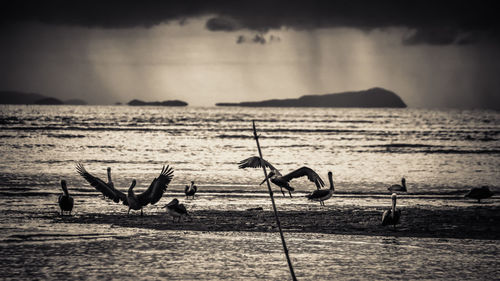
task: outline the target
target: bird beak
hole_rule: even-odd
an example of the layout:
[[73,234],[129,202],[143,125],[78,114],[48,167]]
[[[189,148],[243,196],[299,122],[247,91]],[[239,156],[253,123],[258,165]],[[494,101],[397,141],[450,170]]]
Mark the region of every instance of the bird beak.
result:
[[265,181],[266,183],[266,180],[270,177],[266,177],[259,185],[262,185]]

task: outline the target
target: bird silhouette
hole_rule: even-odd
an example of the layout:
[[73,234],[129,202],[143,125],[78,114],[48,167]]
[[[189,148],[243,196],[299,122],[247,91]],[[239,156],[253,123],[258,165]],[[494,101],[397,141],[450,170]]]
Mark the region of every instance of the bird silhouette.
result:
[[184,216],[188,216],[187,210],[183,204],[179,204],[179,203],[178,199],[174,198],[173,200],[164,206],[162,207],[165,208],[166,208],[168,213],[172,216],[173,222],[175,222],[175,218],[178,218],[178,222],[180,222],[181,218]]
[[396,224],[398,224],[400,220],[401,214],[401,210],[397,210],[396,207],[397,194],[393,193],[391,197],[392,201],[392,207],[384,212],[382,216],[382,225],[388,225],[392,224],[396,229]]
[[112,182],[111,173],[111,167],[108,167],[107,170],[108,183],[107,183],[109,186],[114,188],[114,183]]
[[477,199],[479,204],[481,199],[485,199],[493,196],[494,193],[490,191],[488,187],[487,186],[483,186],[480,188],[473,188],[463,197],[468,198],[470,198]]
[[79,162],[76,166],[78,173],[88,182],[105,196],[117,203],[121,202],[129,207],[127,214],[129,214],[131,209],[136,210],[141,210],[141,217],[143,214],[143,207],[149,204],[155,204],[160,200],[167,188],[173,177],[173,169],[167,165],[168,166],[163,166],[162,170],[159,176],[152,181],[148,189],[141,193],[136,195],[133,190],[136,184],[136,180],[134,179],[126,194],[118,190],[96,177],[87,172],[82,164]]
[[74,201],[73,197],[69,195],[69,191],[68,191],[66,182],[65,180],[61,180],[61,187],[63,191],[63,194],[59,195],[58,199],[58,203],[61,210],[61,216],[65,215],[64,214],[64,211],[69,212],[69,216],[70,215],[74,205]]
[[407,192],[406,183],[406,179],[403,177],[401,181],[402,185],[397,184],[389,186],[388,189],[389,191],[394,192],[399,191],[403,192]]
[[325,201],[331,198],[334,192],[334,186],[332,176],[332,171],[328,172],[328,177],[330,185],[330,189],[322,189],[316,190],[305,196],[310,200],[315,201],[319,201],[321,206],[325,206],[324,201]]
[[187,199],[191,195],[194,200],[195,193],[196,193],[198,188],[194,183],[194,181],[191,181],[191,183],[188,187],[188,185],[185,186],[185,193]]
[[[307,176],[310,181],[315,183],[318,190],[325,185],[321,178],[316,172],[309,168],[304,166],[285,175],[283,175],[272,165],[268,162],[262,158],[262,161],[266,167],[267,167],[271,170],[267,177],[259,184],[262,184],[269,178],[273,184],[279,186],[284,197],[283,188],[287,189],[291,198],[292,197],[291,192],[295,189],[289,185],[290,180],[304,176]],[[240,168],[248,168],[246,167],[257,168],[261,167],[261,158],[257,156],[253,156],[243,160],[238,163]]]

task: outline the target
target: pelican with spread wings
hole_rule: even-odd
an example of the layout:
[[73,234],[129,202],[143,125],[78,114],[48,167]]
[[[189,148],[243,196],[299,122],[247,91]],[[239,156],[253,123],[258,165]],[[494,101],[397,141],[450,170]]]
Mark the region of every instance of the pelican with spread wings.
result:
[[128,213],[129,215],[131,209],[136,210],[141,210],[141,217],[143,214],[142,208],[149,204],[155,204],[160,200],[167,188],[173,177],[173,169],[167,165],[168,166],[163,166],[162,170],[159,176],[152,181],[148,189],[141,193],[136,195],[133,189],[136,184],[136,180],[134,179],[126,194],[118,190],[108,183],[88,173],[82,164],[78,163],[76,166],[77,172],[92,186],[102,193],[106,197],[117,203],[121,202],[125,205],[129,207]]
[[283,189],[284,188],[288,190],[290,197],[292,197],[291,192],[295,189],[288,184],[292,179],[307,176],[310,181],[315,183],[318,190],[325,185],[320,176],[313,170],[305,166],[302,167],[285,175],[283,175],[271,164],[265,160],[257,156],[253,156],[243,160],[238,163],[240,168],[257,168],[262,167],[261,162],[267,167],[271,170],[266,178],[259,184],[262,184],[269,178],[271,182],[280,187],[283,196],[285,196]]

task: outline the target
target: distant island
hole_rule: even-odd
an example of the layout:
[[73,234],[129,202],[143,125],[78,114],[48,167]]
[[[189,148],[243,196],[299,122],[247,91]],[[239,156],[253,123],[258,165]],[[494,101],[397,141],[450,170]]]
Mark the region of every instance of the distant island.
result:
[[185,102],[178,100],[172,100],[160,102],[159,101],[151,102],[147,102],[140,100],[135,99],[128,102],[129,107],[130,106],[186,106],[189,104]]
[[83,100],[79,99],[72,99],[64,101],[64,104],[71,105],[87,105],[87,102]]
[[216,103],[216,106],[232,106],[255,107],[346,107],[377,108],[385,107],[386,108],[406,108],[407,106],[401,98],[397,94],[382,88],[372,88],[367,90],[318,95],[306,95],[296,99],[276,99],[253,102],[227,103]]
[[88,104],[84,101],[79,99],[73,99],[65,101],[61,101],[60,99],[49,97],[36,93],[29,93],[14,91],[0,91],[0,104],[25,104],[48,105],[60,105],[64,104],[73,105],[83,105]]
[[41,105],[60,105],[65,104],[60,100],[55,98],[49,97],[47,98],[43,98],[34,102],[34,104]]

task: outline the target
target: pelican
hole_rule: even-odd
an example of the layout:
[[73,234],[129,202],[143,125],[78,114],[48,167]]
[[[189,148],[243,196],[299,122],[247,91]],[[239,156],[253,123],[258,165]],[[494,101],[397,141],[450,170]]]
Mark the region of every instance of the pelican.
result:
[[394,192],[399,191],[403,192],[407,192],[406,183],[406,181],[404,177],[403,177],[401,181],[402,185],[397,184],[389,186],[388,189],[389,191]]
[[136,184],[136,180],[134,179],[126,194],[118,190],[96,177],[86,171],[82,164],[79,163],[75,166],[79,174],[106,197],[117,203],[122,201],[124,205],[130,206],[127,214],[129,214],[131,209],[136,210],[141,210],[141,217],[143,214],[143,207],[149,204],[155,204],[160,200],[167,188],[173,177],[173,169],[168,166],[163,166],[162,170],[158,178],[154,179],[147,190],[137,195],[134,193],[133,189]]
[[468,198],[470,198],[477,199],[479,204],[481,199],[485,199],[491,197],[494,193],[490,191],[488,187],[487,186],[483,186],[480,188],[473,188],[463,197]]
[[[265,179],[259,184],[261,185],[269,178],[271,182],[280,187],[283,196],[285,196],[283,189],[284,188],[288,190],[290,197],[292,197],[291,192],[295,189],[289,185],[289,181],[295,178],[297,178],[308,175],[307,176],[310,181],[315,183],[318,190],[325,185],[321,178],[316,172],[309,168],[304,166],[283,176],[277,169],[268,162],[262,158],[262,161],[266,167],[267,167],[271,170],[266,179]],[[246,167],[256,168],[261,167],[261,158],[257,156],[253,156],[243,160],[238,163],[240,168],[248,168]]]
[[182,216],[188,216],[187,210],[183,204],[179,204],[179,203],[178,199],[174,198],[174,199],[163,207],[164,208],[166,208],[168,213],[172,216],[174,222],[175,222],[175,218],[178,218],[178,222],[181,220]]
[[325,206],[324,201],[325,201],[331,198],[334,192],[334,186],[332,177],[332,173],[330,170],[328,173],[328,177],[330,185],[330,189],[322,189],[313,191],[311,194],[306,195],[306,197],[310,200],[315,201],[319,201],[321,206]]
[[70,215],[74,205],[74,199],[69,194],[65,180],[61,180],[61,187],[63,191],[63,194],[59,195],[58,199],[58,203],[61,210],[61,216],[65,215],[64,214],[63,211],[69,212],[69,216]]
[[194,199],[195,194],[197,191],[197,187],[198,186],[194,185],[194,181],[191,181],[191,185],[190,186],[186,185],[185,188],[185,194],[187,199],[190,195]]
[[384,212],[382,216],[382,225],[388,225],[392,224],[396,229],[396,224],[398,224],[400,219],[401,214],[401,210],[396,210],[396,204],[397,194],[393,193],[391,197],[392,201],[392,208],[388,210],[384,211]]

